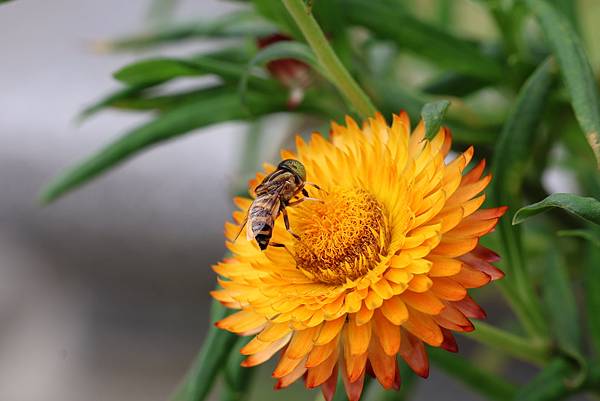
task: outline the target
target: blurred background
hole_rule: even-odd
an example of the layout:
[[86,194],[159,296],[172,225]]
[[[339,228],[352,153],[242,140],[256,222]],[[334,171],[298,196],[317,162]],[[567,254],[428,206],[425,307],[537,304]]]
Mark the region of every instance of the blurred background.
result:
[[[149,23],[149,1],[26,0],[5,4],[0,9],[0,230],[0,400],[13,401],[125,400],[130,401],[166,401],[184,374],[202,342],[208,322],[209,292],[216,279],[209,267],[224,255],[222,227],[232,208],[230,190],[238,178],[239,143],[248,130],[241,124],[222,124],[153,149],[54,204],[42,208],[36,201],[41,187],[60,171],[147,118],[110,110],[79,126],[74,118],[87,105],[116,86],[110,74],[123,65],[140,57],[139,53],[104,54],[92,45],[100,40],[143,30]],[[480,400],[476,396],[434,369],[427,386],[419,386],[415,400]],[[180,0],[172,18],[214,17],[241,6],[233,2]],[[475,2],[466,2],[464,8],[476,23],[458,26],[463,33],[489,30],[489,23]],[[182,54],[220,47],[219,42],[204,41],[160,50],[160,54]],[[254,400],[269,391],[273,383],[267,367],[259,373]],[[295,387],[276,394],[277,399],[312,399]],[[526,368],[519,366],[512,375],[531,374]],[[286,125],[275,118],[268,129]]]

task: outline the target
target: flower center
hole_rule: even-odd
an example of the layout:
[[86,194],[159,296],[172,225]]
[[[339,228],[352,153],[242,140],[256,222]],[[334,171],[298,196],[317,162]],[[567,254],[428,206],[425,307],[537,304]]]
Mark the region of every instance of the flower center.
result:
[[382,206],[369,192],[361,189],[339,189],[321,193],[322,202],[310,201],[305,202],[303,207],[297,209],[294,228],[302,240],[295,242],[294,251],[298,267],[309,277],[319,282],[330,284],[343,284],[348,279],[353,280],[362,276],[374,267],[389,242],[389,237]]

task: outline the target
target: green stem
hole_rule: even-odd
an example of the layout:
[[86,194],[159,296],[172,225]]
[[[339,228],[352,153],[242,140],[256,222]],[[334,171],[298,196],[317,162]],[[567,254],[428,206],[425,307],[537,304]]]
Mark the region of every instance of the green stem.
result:
[[475,331],[467,334],[467,337],[486,345],[496,348],[516,358],[538,365],[543,365],[548,361],[549,353],[548,345],[542,342],[529,340],[482,322],[474,322],[475,327]]
[[365,118],[375,115],[376,109],[369,98],[360,87],[347,70],[336,55],[318,24],[306,7],[303,0],[282,0],[288,11],[302,32],[309,45],[312,49],[321,65],[328,72],[328,77],[343,95],[362,117]]

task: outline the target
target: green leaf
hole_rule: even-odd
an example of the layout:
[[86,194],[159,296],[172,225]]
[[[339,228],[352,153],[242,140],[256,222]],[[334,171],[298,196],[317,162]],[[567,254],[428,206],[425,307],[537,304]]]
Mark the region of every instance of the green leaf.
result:
[[531,381],[520,388],[518,393],[513,401],[546,401],[563,399],[570,391],[565,385],[565,380],[571,373],[571,368],[568,362],[559,358],[553,360]]
[[587,140],[595,155],[600,167],[600,96],[595,78],[582,42],[580,38],[566,16],[560,13],[549,2],[542,0],[526,0],[528,6],[538,19],[545,34],[552,47],[558,61],[563,79],[570,95],[573,108],[577,119],[585,134]]
[[561,256],[556,250],[549,250],[545,265],[544,278],[542,282],[543,298],[547,317],[550,324],[550,329],[558,347],[563,353],[577,364],[579,368],[578,372],[570,378],[572,386],[579,386],[585,378],[587,370],[587,364],[582,353],[582,343],[578,308],[574,294],[570,287],[568,273]]
[[561,230],[556,232],[559,237],[578,237],[584,239],[588,241],[595,246],[600,248],[600,236],[595,232],[591,230],[577,229],[571,230]]
[[159,82],[163,82],[180,77],[198,76],[208,74],[215,74],[225,79],[232,79],[237,80],[244,74],[245,70],[241,65],[220,60],[210,56],[200,56],[190,60],[171,58],[157,58],[144,60],[133,63],[122,68],[113,74],[116,79],[130,86],[143,85],[149,85]]
[[163,44],[176,43],[186,40],[200,38],[238,38],[259,37],[276,33],[277,28],[253,11],[242,11],[228,14],[213,20],[205,20],[173,24],[169,25],[140,34],[121,38],[105,42],[100,42],[96,45],[100,50],[113,51],[140,49]]
[[402,2],[398,1],[391,5],[370,0],[343,0],[342,9],[350,23],[363,26],[367,28],[380,38],[395,41],[400,48],[409,50],[444,69],[491,81],[502,79],[506,74],[501,64],[492,58],[485,55],[475,44],[454,36],[438,27],[419,20],[407,13],[403,6]]
[[[233,90],[220,96],[188,103],[162,114],[152,121],[141,126],[126,134],[87,159],[65,172],[49,184],[44,190],[41,196],[42,203],[49,203],[111,168],[123,162],[132,156],[156,144],[176,137],[198,128],[221,122],[245,119],[249,117],[243,108],[236,92]],[[277,93],[271,93],[267,95],[251,93],[247,97],[257,115],[283,109],[285,102],[285,97]]]
[[420,115],[423,120],[425,125],[425,138],[429,140],[433,139],[439,131],[442,125],[443,120],[450,103],[448,100],[441,100],[439,101],[431,102],[424,105]]
[[594,198],[588,197],[583,197],[572,194],[564,193],[555,193],[541,201],[524,207],[518,210],[514,216],[512,224],[516,225],[531,217],[549,210],[553,208],[559,208],[564,210],[570,214],[588,221],[600,225],[600,202]]
[[289,14],[281,1],[263,0],[251,0],[256,10],[263,16],[275,24],[284,33],[297,39],[301,39],[303,37],[300,31],[296,25],[293,19]]
[[483,79],[450,72],[447,72],[429,82],[422,89],[425,93],[442,95],[465,96],[470,94],[488,85]]
[[242,337],[238,339],[233,351],[230,354],[224,369],[224,385],[220,397],[220,401],[245,401],[250,395],[249,388],[256,369],[254,368],[243,367],[240,365],[247,356],[240,353],[241,348],[251,340],[247,337]]
[[497,229],[500,240],[502,260],[502,266],[506,273],[506,278],[499,283],[512,305],[520,320],[530,334],[539,337],[546,335],[545,324],[537,299],[533,296],[534,292],[526,267],[522,247],[520,230],[512,227],[510,221],[515,209],[521,205],[520,196],[525,174],[527,170],[527,164],[531,161],[532,151],[547,99],[554,81],[554,68],[551,60],[547,60],[537,68],[522,87],[504,126],[496,147],[492,167],[493,180],[489,191],[491,203],[495,206],[505,205],[509,207],[507,214],[499,222]]
[[456,354],[449,353],[446,351],[438,348],[430,347],[428,353],[433,363],[447,374],[459,380],[472,389],[492,400],[500,401],[504,401],[512,399],[516,393],[517,389],[515,385],[506,381],[496,374],[484,370],[481,366],[477,366],[468,360]]
[[213,300],[211,317],[212,323],[202,347],[193,364],[182,384],[171,399],[173,401],[201,401],[205,400],[212,388],[217,377],[224,366],[238,338],[235,334],[218,329],[213,325],[216,321],[220,320],[228,315],[228,310],[218,302]]
[[587,324],[589,333],[589,337],[595,349],[596,356],[600,356],[600,249],[593,245],[586,247],[584,262],[584,272],[583,281],[585,288],[585,297],[587,313]]
[[151,83],[145,83],[143,84],[130,86],[123,88],[121,88],[103,97],[99,100],[84,109],[76,119],[81,122],[102,110],[108,107],[110,107],[119,102],[126,102],[129,100],[139,98],[144,91],[155,85]]
[[15,0],[0,0],[0,4],[10,2]]

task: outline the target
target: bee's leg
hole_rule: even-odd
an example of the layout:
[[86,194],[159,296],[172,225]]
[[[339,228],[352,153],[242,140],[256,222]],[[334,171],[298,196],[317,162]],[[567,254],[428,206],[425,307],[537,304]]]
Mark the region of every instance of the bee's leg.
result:
[[236,236],[235,237],[233,241],[234,242],[235,242],[243,230],[244,228],[247,223],[248,219],[248,215],[246,215],[240,227],[240,229]]
[[325,192],[327,195],[327,191],[323,190],[320,186],[312,182],[305,182],[305,185],[309,185],[317,189],[317,190]]
[[300,236],[299,236],[292,231],[290,227],[289,218],[287,212],[283,206],[281,209],[281,211],[283,215],[284,222],[286,229],[293,237],[299,241],[300,241]]
[[287,203],[287,206],[294,206],[299,204],[307,200],[314,201],[322,202],[323,204],[323,200],[315,198],[309,197],[305,197],[298,200]]
[[270,246],[278,248],[283,248],[293,257],[296,262],[296,267],[298,267],[298,260],[296,257],[285,244],[278,243],[274,242],[270,242],[269,245]]

